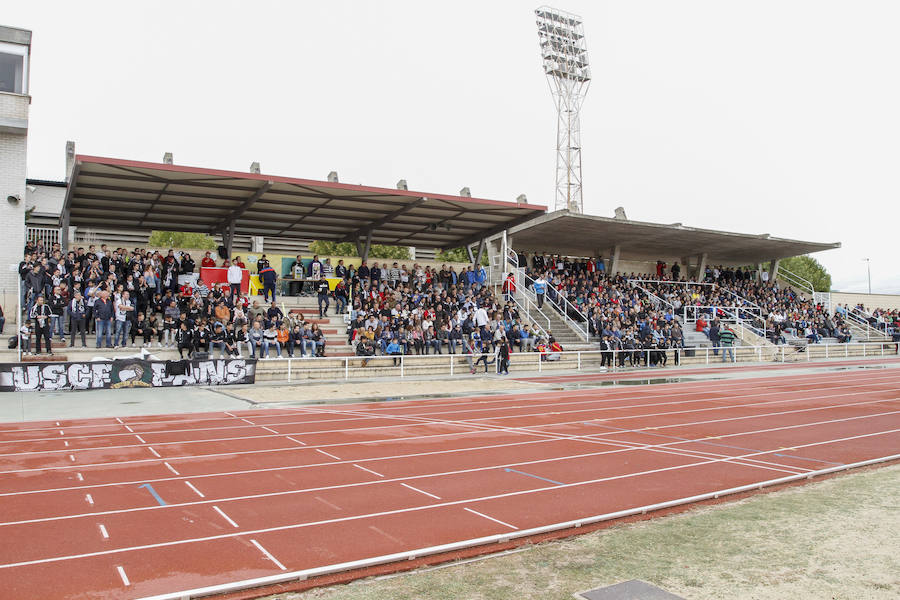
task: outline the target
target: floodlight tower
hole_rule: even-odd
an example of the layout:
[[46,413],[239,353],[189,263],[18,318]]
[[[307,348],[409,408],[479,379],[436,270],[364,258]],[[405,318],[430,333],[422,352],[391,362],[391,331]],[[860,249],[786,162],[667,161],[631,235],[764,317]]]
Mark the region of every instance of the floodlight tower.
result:
[[579,16],[543,5],[535,10],[543,65],[558,113],[556,182],[555,210],[564,209],[577,213],[582,213],[582,177],[580,124],[579,113],[590,84],[590,73],[582,20]]

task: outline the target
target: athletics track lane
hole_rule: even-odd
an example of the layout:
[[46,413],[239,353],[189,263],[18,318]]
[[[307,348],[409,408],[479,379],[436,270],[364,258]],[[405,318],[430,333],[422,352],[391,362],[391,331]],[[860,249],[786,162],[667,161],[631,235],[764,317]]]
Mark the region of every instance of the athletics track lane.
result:
[[[886,370],[651,386],[527,394],[392,404],[362,404],[211,415],[78,423],[70,435],[65,424],[34,427],[0,426],[0,508],[2,533],[9,542],[0,549],[0,585],[22,597],[60,598],[85,597],[134,598],[326,565],[561,522],[846,463],[900,453],[900,375]],[[72,450],[49,449],[54,431]],[[27,428],[27,438],[6,438]],[[209,443],[233,446],[230,454]],[[146,452],[159,446],[159,458]]]

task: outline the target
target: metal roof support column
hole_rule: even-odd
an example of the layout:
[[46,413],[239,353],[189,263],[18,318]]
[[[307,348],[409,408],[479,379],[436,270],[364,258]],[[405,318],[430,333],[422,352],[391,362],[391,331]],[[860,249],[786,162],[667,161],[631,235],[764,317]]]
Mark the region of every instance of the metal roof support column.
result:
[[60,246],[64,257],[67,252],[69,244],[70,216],[70,210],[68,207],[64,207],[60,216]]
[[760,262],[761,263],[757,263],[757,272],[756,277],[757,281],[761,281],[762,280],[762,276],[764,269],[764,263]]
[[610,266],[609,273],[612,277],[618,272],[620,253],[620,246],[616,244],[612,249],[610,253],[611,256],[610,261]]
[[473,268],[477,269],[481,262],[485,247],[485,239],[481,238],[479,242],[477,253],[473,262]]
[[686,279],[690,279],[691,274],[690,265],[690,256],[685,256],[681,258],[681,276]]
[[770,282],[774,282],[778,275],[780,263],[780,259],[773,259],[771,262],[770,274],[769,278]]
[[465,247],[469,261],[470,262],[474,264],[475,262],[475,258],[473,254],[472,249],[470,245],[466,245]]
[[698,256],[699,262],[697,270],[696,281],[701,282],[705,279],[705,272],[707,263],[708,253],[703,253]]
[[367,261],[371,246],[372,233],[370,230],[366,235],[366,239],[363,251],[361,257],[361,261]]
[[222,233],[223,241],[223,245],[225,246],[227,255],[229,260],[232,259],[235,230],[235,220],[231,220]]

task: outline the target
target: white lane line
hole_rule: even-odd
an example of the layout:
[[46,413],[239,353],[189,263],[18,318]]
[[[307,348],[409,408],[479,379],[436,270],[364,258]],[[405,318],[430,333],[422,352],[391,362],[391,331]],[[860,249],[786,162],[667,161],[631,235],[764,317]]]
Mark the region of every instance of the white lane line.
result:
[[474,510],[467,507],[462,507],[467,511],[482,517],[508,527],[517,531],[519,528],[515,526],[500,520],[494,518]]
[[136,434],[135,433],[135,437],[142,443],[146,443],[145,441],[140,435]]
[[63,430],[59,430],[59,434],[60,436],[64,435],[64,431]]
[[375,475],[379,477],[385,477],[384,475],[372,470],[354,463],[353,466],[357,468]]
[[341,460],[341,459],[334,455],[320,449],[316,449],[316,451],[322,454],[330,457],[336,460]]
[[79,472],[77,473],[76,474],[76,479],[79,481],[84,481],[84,479],[81,473]]
[[269,559],[281,570],[286,570],[286,567],[281,563],[270,553],[264,548],[254,539],[251,539],[250,542],[255,546]]
[[227,412],[227,411],[223,413],[231,417],[236,418],[236,416],[230,412]]
[[[52,563],[104,555],[110,555],[139,550],[179,546],[187,544],[234,538],[240,536],[295,530],[341,522],[347,522],[398,514],[412,513],[451,506],[457,506],[471,502],[480,502],[561,490],[565,488],[583,487],[599,483],[622,480],[645,475],[719,463],[722,460],[710,460],[699,462],[576,482],[533,489],[523,490],[445,502],[437,504],[411,507],[330,519],[319,521],[282,525],[242,532],[220,534],[209,536],[148,544],[136,546],[71,555],[37,559],[15,563],[0,564],[0,570],[36,564]],[[805,444],[796,445],[797,449],[802,448],[830,444],[855,439],[898,432],[900,429]],[[752,482],[753,487],[772,485],[785,479],[778,479]],[[874,460],[896,460],[900,455],[892,455]],[[868,462],[845,465],[846,469],[869,463]],[[678,500],[691,500],[691,497]]]
[[161,455],[152,447],[148,446],[148,450],[155,456],[158,458],[161,458]]
[[[727,372],[759,371],[761,375],[752,378],[758,387],[775,385],[785,381],[802,384],[806,382],[819,383],[825,378],[836,376],[847,379],[848,374],[827,372],[808,375],[796,375],[786,371],[813,368],[827,368],[873,364],[896,363],[900,361],[894,360],[881,361],[877,360],[838,361],[816,361],[793,365],[757,365],[749,367],[698,369],[680,370],[674,371],[680,375],[691,375]],[[537,391],[533,392],[511,392],[498,395],[485,400],[474,400],[470,398],[459,398],[452,402],[437,403],[429,399],[411,400],[404,403],[393,403],[389,406],[379,407],[384,415],[392,414],[386,411],[410,408],[426,405],[430,408],[466,406],[488,404],[503,404],[511,402],[520,402],[526,399],[537,399],[557,396],[558,392]],[[212,417],[184,419],[182,415],[162,415],[173,418],[143,422],[135,422],[135,424],[155,426],[174,423],[179,424],[197,423],[220,420],[220,417]],[[621,380],[643,379],[659,373],[673,373],[671,370],[656,369],[648,371],[624,373],[622,377],[615,378],[616,381]],[[265,416],[277,417],[300,414],[322,414],[318,411],[284,408],[292,412],[269,414]],[[660,387],[690,390],[693,383],[679,383],[677,384],[666,384]],[[52,428],[40,428],[0,430],[0,433],[28,431],[45,431]],[[571,390],[567,392],[575,397],[582,396],[586,393],[596,393],[597,390]],[[705,391],[713,391],[724,388],[710,387],[710,381],[696,383]],[[85,428],[97,428],[98,424],[72,425],[69,430]],[[611,388],[602,390],[608,393],[628,393],[621,388]],[[341,405],[349,408],[361,406],[371,409],[372,407],[365,403]],[[730,383],[738,386],[744,379],[717,382],[722,385]],[[127,435],[115,433],[79,437],[101,437]],[[477,409],[486,411],[513,407],[506,406],[502,407]],[[218,428],[205,428],[208,429],[223,429],[234,428],[230,426]],[[611,401],[624,398],[618,397],[604,400]],[[766,375],[766,371],[773,371],[777,374]],[[855,373],[862,376],[868,373]],[[585,378],[579,375],[574,378]],[[113,427],[109,425],[98,425]]]
[[69,454],[69,457],[70,461],[75,462],[75,458],[73,454]]
[[116,417],[116,421],[120,424],[124,424],[123,422],[120,418]]
[[[664,449],[669,445],[676,445],[684,443],[680,441],[652,446],[623,446],[614,450],[609,450],[513,463],[480,467],[422,475],[320,487],[227,498],[222,500],[237,500],[268,497],[360,486],[380,483],[451,475],[510,467],[518,467],[549,462],[590,457],[656,448]],[[779,427],[725,434],[721,437],[733,437],[823,425],[895,414],[900,411],[884,413]],[[318,463],[318,464],[281,467],[195,475],[194,478],[202,478],[253,474],[306,468],[339,463]],[[460,448],[449,450],[361,459],[368,462],[447,454],[449,452],[460,452]],[[560,438],[544,438],[523,443],[507,444],[499,444],[462,449],[464,450],[481,450],[560,441]],[[0,497],[9,496],[20,496],[42,493],[69,491],[74,488],[69,487],[29,491],[0,493]],[[887,431],[825,441],[822,444],[846,441],[860,437],[868,437],[899,432],[900,428]],[[4,523],[0,521],[0,526],[26,523],[69,519],[73,516],[63,516]],[[137,480],[91,485],[91,489],[141,483],[146,480]],[[726,460],[740,459],[749,456],[769,454],[777,450],[768,450],[748,455],[719,459]],[[142,510],[150,510],[158,507],[147,507],[106,512],[102,514],[122,513]],[[160,481],[171,481],[166,478],[149,480],[153,483]],[[80,482],[84,480],[81,474],[75,473]],[[183,503],[178,506],[191,505],[195,503]]]
[[[698,389],[690,383],[670,384],[680,391],[666,391],[662,393],[642,396],[642,399],[665,398],[721,391],[722,395],[711,398],[696,398],[688,402],[713,402],[764,395],[770,395],[777,392],[747,394],[741,395],[729,395],[730,390],[741,385],[744,380],[736,380],[711,385],[708,381],[706,386]],[[781,384],[820,386],[809,391],[820,391],[824,389],[840,389],[848,387],[864,387],[871,384],[852,386],[840,385],[834,388],[822,388],[824,377],[838,376],[836,374],[817,375],[813,376],[789,375],[789,381],[783,381],[781,377],[755,378],[756,387],[770,388]],[[531,405],[531,407],[553,406],[594,403],[605,403],[628,400],[630,396],[624,395],[632,392],[610,390],[602,399],[594,398],[561,403],[557,402]],[[353,416],[352,411],[335,411],[304,409],[300,414],[315,415],[330,414],[351,416],[347,418],[309,421],[293,421],[279,424],[302,424],[359,420],[359,415]],[[405,414],[396,415],[397,418],[416,416],[432,416],[450,413],[454,414],[459,412],[459,407],[449,411]],[[616,406],[608,409],[633,408],[663,404],[678,404],[684,401]],[[507,400],[501,398],[481,403],[522,402],[521,393],[512,395],[517,398]],[[510,406],[469,409],[467,412],[487,412],[497,410],[507,410]],[[78,436],[78,438],[115,437],[128,434],[113,433]],[[575,398],[582,397],[589,393],[596,393],[596,390],[574,390],[568,393]],[[868,382],[883,381],[887,384],[894,382],[894,375],[867,379]],[[201,431],[239,428],[243,426],[203,427]],[[844,384],[848,375],[840,374],[841,379],[824,383]],[[377,415],[366,414],[371,418],[387,418],[395,415],[388,413]],[[515,415],[499,418],[513,418],[542,415],[547,413],[534,413],[530,415]],[[194,429],[165,430],[171,433],[199,431]],[[322,431],[317,433],[352,431],[360,428]],[[298,409],[293,412],[271,415],[276,416],[296,415],[302,409]],[[558,392],[549,393],[543,392],[532,396],[557,396]],[[432,407],[455,407],[459,404],[432,405]],[[200,420],[177,420],[173,422],[183,424]],[[43,438],[13,441],[43,441]],[[221,441],[221,440],[194,440],[196,441]],[[156,425],[157,421],[144,424]],[[733,407],[747,406],[737,404]],[[805,401],[811,398],[800,398]],[[185,443],[181,441],[172,443]]]
[[[773,404],[782,404],[834,397],[860,395],[867,392],[856,392],[848,394],[838,394],[818,397],[785,399],[781,398],[773,401],[734,404],[727,407],[719,406],[707,409],[699,409],[638,415],[622,418],[630,418],[669,415],[687,412],[696,412],[706,410],[721,410],[725,408],[745,408]],[[413,421],[417,423],[441,423],[449,426],[484,427],[471,421],[484,420],[478,419],[455,421],[445,421],[420,417],[416,419],[413,415],[395,416],[397,417],[366,414],[362,416],[375,421],[383,419]],[[678,405],[684,402],[680,400],[655,403],[648,403],[624,406],[622,405],[599,407],[595,410],[616,410],[665,405]],[[400,426],[392,424],[358,428],[320,431],[315,433],[330,433],[351,431],[355,433],[379,429],[387,429]],[[179,441],[166,443],[175,444],[196,443],[218,441],[228,441],[238,439],[249,439],[267,436],[245,436],[245,437]],[[870,382],[862,385],[846,386],[831,388],[818,388],[812,391],[819,392],[828,389],[864,388],[875,386],[890,385],[894,382],[874,383]],[[739,398],[744,398],[782,394],[784,392],[777,392],[757,393],[728,397],[729,401]],[[642,399],[659,398],[671,398],[675,396],[689,395],[697,392],[682,392],[647,396]],[[614,398],[607,398],[602,400],[592,400],[569,402],[564,404],[580,404],[601,402],[605,404],[619,400]],[[4,454],[3,456],[17,456],[25,454],[51,454],[58,451],[39,451],[31,452]],[[531,413],[529,414],[500,417],[496,419],[542,416],[547,413]],[[702,402],[718,402],[727,397],[723,395],[698,401]],[[135,447],[129,445],[104,447],[104,449],[124,448]],[[583,410],[566,412],[586,412]],[[314,414],[324,414],[323,410]],[[563,425],[568,423],[557,423],[554,425]],[[99,436],[79,436],[85,438]],[[98,463],[102,464],[121,464],[119,463]],[[353,415],[350,411],[342,412]],[[692,404],[699,400],[691,400]],[[245,452],[261,452],[259,450]],[[707,388],[704,392],[712,391]],[[125,435],[129,434],[112,434],[114,435]],[[337,419],[342,421],[347,419]]]
[[255,425],[256,424],[247,419],[243,418],[241,418],[241,420],[251,425]]
[[60,422],[58,421],[56,421],[55,424],[58,428],[60,426]]
[[104,525],[103,524],[99,524],[99,529],[101,534],[104,539],[109,539],[109,535]]
[[405,483],[401,483],[401,485],[409,489],[425,495],[435,499],[441,500],[441,497],[412,486]]
[[268,427],[263,426],[262,429],[263,429],[270,432],[275,434],[279,434],[280,433]]
[[[399,427],[425,426],[436,423],[454,427],[469,427],[476,428],[493,427],[502,428],[502,425],[477,424],[473,421],[483,420],[489,418],[454,421],[449,421],[409,415],[400,416],[362,415],[375,422],[382,419],[411,421],[415,424],[403,425],[381,425],[348,429],[325,430],[314,433],[337,433],[350,432],[357,433],[381,429],[388,429]],[[622,419],[642,417],[663,416],[685,413],[701,412],[705,410],[722,410],[728,408],[736,409],[770,405],[775,404],[783,404],[839,397],[863,395],[879,390],[837,394],[804,398],[785,399],[781,398],[769,401],[747,403],[688,410],[653,413],[621,417]],[[617,410],[664,405],[680,405],[686,401],[681,400],[656,403],[649,403],[624,406],[620,405],[566,412],[589,412],[593,410]],[[183,444],[252,439],[267,436],[246,436],[239,437],[181,441],[173,442],[162,442],[166,444]],[[829,388],[819,388],[813,391],[820,392],[826,389],[866,388],[874,386],[893,385],[893,382],[871,383],[860,385]],[[729,397],[729,399],[777,395],[785,392],[768,392]],[[497,419],[545,416],[548,413],[529,413],[529,414],[500,417],[495,418]],[[1,456],[18,456],[28,454],[51,454],[56,451],[29,452],[2,454]],[[649,396],[645,398],[667,398],[693,393],[685,392],[683,393],[668,393],[660,395]],[[377,443],[383,440],[374,440],[369,442],[356,442],[335,444],[329,446],[351,445],[358,443]],[[227,455],[277,451],[275,450],[231,452]],[[705,402],[718,402],[727,397],[723,395],[715,398],[701,400]],[[135,447],[131,445],[122,446],[106,446],[104,450]],[[577,421],[553,423],[554,426],[565,425],[584,421],[583,419]],[[129,463],[134,461],[121,461],[109,463],[96,463],[100,465],[121,464]],[[813,407],[796,412],[814,410],[824,410],[831,407]],[[571,402],[565,404],[582,404],[586,402],[598,402],[598,400]],[[218,455],[197,455],[186,458],[209,457]],[[693,424],[717,422],[713,420],[690,423]],[[756,416],[767,416],[771,414],[786,414],[784,413],[764,413]],[[608,399],[601,402],[616,401]],[[754,418],[750,416],[737,418]],[[526,428],[509,428],[513,430]],[[98,436],[81,436],[85,438]],[[289,450],[289,448],[277,449],[280,450]],[[852,406],[852,404],[836,406]],[[24,440],[28,441],[42,441],[40,440]],[[344,413],[352,414],[349,410]],[[318,414],[324,414],[321,410]],[[35,469],[24,469],[26,471]]]
[[217,506],[213,504],[212,508],[220,515],[230,524],[235,528],[239,527],[237,523],[235,522],[227,515]]
[[201,492],[189,481],[185,481],[185,484],[199,496],[202,498],[205,498],[205,495]]
[[162,463],[173,473],[176,475],[180,475],[180,473],[175,469],[167,462]]
[[86,502],[90,505],[92,506],[94,505],[94,501],[91,494],[86,494],[85,497]]
[[124,570],[121,566],[117,566],[116,568],[120,577],[122,581],[125,586],[130,586],[130,582]]
[[133,433],[134,433],[133,429],[129,426],[128,425],[124,425],[124,426],[128,432]]
[[68,441],[64,441],[64,445],[65,447],[69,447],[69,443]]
[[289,436],[287,436],[286,439],[290,440],[298,444],[302,445],[306,445],[307,444],[294,438]]

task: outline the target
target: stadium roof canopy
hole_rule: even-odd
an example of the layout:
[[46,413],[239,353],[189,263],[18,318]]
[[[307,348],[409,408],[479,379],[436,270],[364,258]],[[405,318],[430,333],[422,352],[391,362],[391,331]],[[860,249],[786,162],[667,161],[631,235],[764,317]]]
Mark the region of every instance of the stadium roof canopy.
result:
[[129,229],[181,231],[222,234],[227,243],[236,234],[344,242],[369,243],[436,248],[449,248],[470,245],[546,212],[546,207],[526,203],[508,202],[296,178],[77,155],[60,218],[65,236],[69,225],[82,227],[121,226]]
[[661,224],[570,213],[567,209],[540,216],[526,223],[510,228],[508,233],[512,238],[511,246],[518,251],[542,252],[572,256],[595,256],[599,254],[609,256],[618,247],[621,256],[633,260],[650,260],[689,257],[706,254],[708,263],[731,265],[753,265],[768,261],[841,247],[839,243],[818,243],[771,237],[768,233],[756,235],[686,227],[680,224]]

